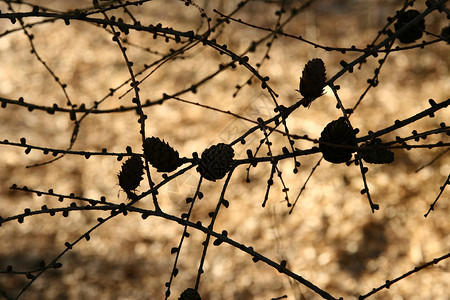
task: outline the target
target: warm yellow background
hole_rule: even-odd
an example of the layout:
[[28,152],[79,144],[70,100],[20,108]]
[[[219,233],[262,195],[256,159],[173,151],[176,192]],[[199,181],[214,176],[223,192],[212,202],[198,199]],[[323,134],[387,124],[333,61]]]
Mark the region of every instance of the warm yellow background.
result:
[[[290,216],[277,176],[266,208],[261,207],[270,171],[270,164],[261,164],[251,170],[251,184],[245,184],[245,165],[236,170],[226,194],[231,206],[220,211],[215,228],[218,233],[226,229],[231,237],[275,261],[287,260],[287,267],[335,296],[351,299],[449,251],[449,192],[447,188],[429,218],[423,217],[450,172],[449,154],[419,172],[414,172],[444,150],[436,149],[395,150],[396,159],[392,165],[371,165],[367,174],[371,195],[381,209],[372,215],[366,197],[360,194],[363,184],[359,168],[322,162]],[[83,241],[61,259],[63,269],[47,271],[24,295],[23,299],[162,299],[175,256],[169,250],[178,245],[183,228],[173,222],[151,217],[144,221],[136,213],[117,217],[94,232],[89,242]],[[71,154],[51,164],[34,168],[25,167],[49,159],[37,150],[25,156],[23,148],[0,145],[0,216],[6,217],[21,213],[25,208],[38,209],[45,204],[49,207],[67,206],[71,202],[8,189],[13,184],[45,191],[51,188],[57,193],[70,194],[97,199],[104,194],[110,202],[126,202],[126,194],[119,191],[117,177],[121,164],[113,157],[92,157],[88,160]],[[129,78],[122,54],[108,32],[95,25],[74,21],[67,27],[62,20],[27,29],[35,36],[33,41],[40,56],[68,88],[67,92],[74,103],[90,106]],[[428,98],[441,102],[450,96],[449,68],[450,64],[449,46],[442,42],[424,48],[391,53],[381,72],[379,86],[371,90],[350,120],[361,130],[360,135],[392,125],[396,119],[404,119],[429,107]],[[262,263],[253,263],[250,256],[226,244],[209,248],[199,291],[203,299],[269,299],[286,295],[288,299],[319,299],[318,295]],[[316,1],[283,30],[325,46],[365,48],[403,1],[336,1]],[[42,215],[25,218],[25,223],[9,222],[0,227],[0,270],[11,264],[19,271],[36,268],[41,260],[50,261],[63,250],[65,241],[72,242],[108,214],[86,211],[70,213],[69,217]],[[170,100],[161,105],[147,108],[146,133],[168,141],[183,156],[190,157],[219,142],[229,143],[253,125],[229,115]],[[60,87],[31,53],[26,35],[20,31],[0,37],[0,96],[50,106],[56,103],[62,108],[66,102]],[[294,39],[281,37],[273,41],[269,56],[260,69],[261,75],[270,77],[269,85],[279,94],[278,103],[287,106],[300,99],[296,91],[303,66],[309,60],[318,56],[325,62],[329,78],[341,69],[340,60],[352,61],[359,53],[327,52]],[[198,94],[186,93],[181,98],[233,112],[254,120],[258,117],[266,119],[273,115],[273,103],[258,81],[244,87],[234,98],[235,86],[245,83],[252,75],[243,66],[220,74],[198,89]],[[229,63],[229,58],[199,44],[183,55],[163,65],[140,85],[142,100],[158,100],[163,93],[172,94],[189,87],[218,69],[219,63]],[[27,108],[10,105],[0,111],[0,138],[16,142],[24,136],[30,145],[67,149],[73,127],[68,114],[58,113],[51,115],[41,111],[28,112]],[[141,149],[138,118],[134,112],[90,115],[83,121],[73,150],[124,152],[128,144],[136,153]],[[407,278],[376,294],[370,299],[447,299],[450,286],[448,260]],[[154,1],[129,9],[143,25],[158,23],[182,31],[207,29],[195,7],[186,7],[181,1]],[[310,109],[300,108],[287,121],[291,133],[318,138],[325,125],[340,116],[331,91],[313,103]],[[145,33],[133,32],[128,37],[128,54],[137,71],[179,45]],[[184,289],[194,284],[204,235],[190,228],[191,237],[184,242],[178,267],[181,273],[174,280],[171,299],[176,299]],[[200,175],[193,169],[160,190],[159,203],[164,211],[179,216],[189,208],[183,200],[195,190]],[[361,69],[341,77],[337,82],[341,87],[339,94],[346,107],[352,107],[366,87],[378,60],[372,57]],[[232,23],[212,35],[236,54],[241,54],[251,42],[265,36],[267,32]],[[251,1],[236,17],[253,24],[274,28],[279,2]],[[320,155],[298,157],[302,164],[298,175],[292,174],[293,160],[279,163],[292,202]],[[203,183],[201,190],[206,196],[196,204],[192,219],[209,223],[208,212],[215,209],[223,181]],[[449,120],[450,112],[446,109],[386,136],[386,140],[439,127],[440,122]],[[238,1],[197,1],[214,21],[218,17],[213,8],[227,14],[236,8]],[[26,283],[25,276],[0,274],[0,288],[14,297]],[[92,1],[29,1],[57,10],[90,7]],[[131,105],[132,92],[119,100],[127,85],[103,103],[101,109]],[[443,14],[434,12],[426,18],[427,31],[437,34],[448,22]],[[245,149],[255,149],[263,136],[258,132],[246,139],[248,144],[235,146],[236,158],[246,158]],[[264,43],[248,56],[253,67],[262,60],[267,49]],[[273,134],[273,153],[280,153],[287,139]],[[20,26],[0,18],[0,33]],[[431,136],[420,143],[448,142],[448,136]],[[286,12],[305,1],[285,1]],[[314,144],[300,140],[295,146],[305,150]],[[140,207],[153,208],[151,198],[139,202]],[[30,11],[30,7],[24,4],[13,6],[19,11]],[[162,179],[155,171],[151,174],[157,183]],[[121,9],[116,14],[131,22]],[[7,6],[1,1],[0,10],[7,13]],[[149,186],[144,182],[138,191],[145,191]],[[425,9],[424,4],[417,3],[419,11]],[[259,155],[267,155],[264,146]],[[24,19],[28,23],[40,20]]]

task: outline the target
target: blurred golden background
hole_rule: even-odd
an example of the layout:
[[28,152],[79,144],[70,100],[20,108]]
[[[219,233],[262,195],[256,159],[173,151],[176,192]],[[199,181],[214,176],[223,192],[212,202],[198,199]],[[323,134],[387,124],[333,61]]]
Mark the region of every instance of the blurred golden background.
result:
[[[445,148],[395,150],[395,163],[388,165],[368,165],[367,179],[373,200],[381,209],[372,214],[366,196],[359,194],[364,185],[358,167],[321,161],[290,215],[280,181],[275,175],[266,208],[262,207],[271,165],[261,163],[250,171],[251,182],[246,184],[246,166],[237,167],[225,195],[231,207],[221,209],[214,228],[217,233],[227,229],[229,237],[278,262],[286,259],[288,268],[338,298],[354,299],[424,263],[447,253],[450,247],[449,192],[447,188],[429,217],[423,218],[450,173],[449,153],[417,172]],[[178,245],[184,228],[178,224],[154,216],[144,220],[137,213],[113,218],[92,233],[90,242],[82,241],[60,259],[62,268],[45,272],[20,299],[163,299],[174,261],[169,249]],[[94,156],[66,155],[53,163],[26,168],[53,158],[33,149],[27,156],[21,147],[0,145],[0,215],[4,218],[22,213],[25,208],[66,207],[71,201],[9,189],[14,184],[38,190],[98,199],[102,196],[115,203],[126,202],[126,194],[119,189],[117,177],[122,163],[112,156]],[[73,19],[68,27],[62,20],[37,24],[27,30],[32,35],[35,51],[61,81],[73,103],[90,107],[130,78],[121,52],[108,29]],[[378,86],[370,90],[351,118],[352,125],[360,129],[360,135],[392,125],[396,119],[405,119],[429,107],[428,98],[440,103],[450,97],[449,69],[450,65],[449,44],[439,42],[425,47],[392,52],[381,69]],[[283,28],[283,32],[329,47],[366,47],[401,6],[402,1],[377,0],[367,1],[293,1],[248,1],[233,17],[264,28],[275,28],[281,5],[285,9],[280,21],[287,19],[292,9],[307,6]],[[209,36],[239,55],[255,41],[267,36],[266,40],[247,56],[252,67],[260,63],[259,74],[270,77],[269,85],[278,95],[278,103],[289,107],[301,98],[297,91],[302,70],[307,61],[319,56],[325,63],[329,79],[341,69],[340,60],[350,62],[360,56],[359,52],[326,51],[296,39],[280,36],[272,40],[269,32],[230,21]],[[319,295],[263,263],[254,263],[249,255],[224,243],[217,247],[209,246],[199,290],[202,299],[271,299],[284,296],[288,299],[320,299]],[[109,216],[109,212],[83,211],[71,212],[68,216],[43,214],[25,218],[23,225],[15,221],[4,223],[0,229],[0,271],[12,264],[15,270],[32,270],[43,260],[49,262],[65,249],[64,243],[74,241],[97,223],[97,218]],[[224,113],[170,99],[162,104],[145,107],[147,135],[163,138],[183,156],[190,157],[217,143],[230,143],[254,125]],[[18,23],[0,18],[0,96],[45,106],[67,107],[63,90],[31,51],[30,42]],[[183,93],[180,98],[238,114],[253,120],[274,116],[274,102],[254,77],[251,85],[245,85],[252,73],[238,64],[235,69],[227,69],[197,88],[197,93]],[[201,43],[177,57],[138,76],[138,80],[155,70],[139,87],[142,101],[154,101],[188,88],[230,62],[230,58]],[[0,110],[0,139],[16,143],[24,136],[28,144],[55,149],[65,149],[69,146],[74,124],[67,113],[50,114],[39,110],[28,111],[26,107],[9,104]],[[72,150],[122,152],[130,145],[135,153],[141,151],[138,116],[132,111],[103,114],[89,114],[82,122]],[[370,299],[449,299],[450,282],[448,259],[423,270],[373,295]],[[198,8],[174,1],[147,1],[143,5],[126,7],[142,25],[157,24],[177,30],[204,33],[208,27]],[[288,118],[287,125],[291,133],[318,139],[323,128],[341,115],[331,90],[326,88],[326,94],[315,101],[309,109],[300,108]],[[175,42],[143,32],[131,31],[126,37],[127,53],[136,72],[179,46]],[[184,241],[178,266],[180,271],[171,286],[171,299],[176,299],[183,290],[194,285],[205,235],[190,228],[191,237]],[[179,216],[189,208],[184,199],[194,193],[200,176],[193,168],[161,188],[158,198],[163,211]],[[352,107],[358,101],[382,54],[338,79],[340,97],[346,107]],[[293,160],[284,160],[278,164],[293,202],[321,154],[298,157],[301,164],[298,174],[293,174]],[[208,213],[215,208],[222,186],[223,181],[202,183],[203,198],[194,205],[192,220],[209,224]],[[386,140],[440,127],[439,123],[450,119],[449,108],[382,137]],[[30,3],[56,11],[92,8],[92,1],[31,1],[21,4],[11,1],[16,12],[31,11]],[[227,15],[238,8],[238,1],[195,1],[212,18],[211,25],[220,17],[213,9]],[[29,280],[24,276],[1,273],[0,289],[13,299]],[[102,110],[132,105],[133,93],[123,94],[130,88],[128,83],[99,105]],[[246,158],[246,149],[255,150],[263,136],[259,130],[234,147],[237,159]],[[434,11],[425,18],[426,31],[437,35],[448,23],[444,14]],[[288,142],[284,136],[272,134],[273,152],[279,155]],[[106,14],[134,23],[122,8]],[[449,142],[448,135],[429,136],[424,143]],[[140,200],[138,206],[153,209],[151,197]],[[299,140],[294,146],[301,149],[312,148],[313,143]],[[7,1],[0,1],[0,12],[9,13]],[[427,7],[417,0],[413,8],[422,11]],[[26,24],[39,22],[41,18],[23,18]],[[154,170],[151,177],[160,183],[162,176]],[[149,187],[144,181],[138,191],[146,191]],[[425,34],[423,39],[428,41],[436,38]],[[236,85],[243,86],[235,97]],[[259,155],[267,155],[264,146]]]

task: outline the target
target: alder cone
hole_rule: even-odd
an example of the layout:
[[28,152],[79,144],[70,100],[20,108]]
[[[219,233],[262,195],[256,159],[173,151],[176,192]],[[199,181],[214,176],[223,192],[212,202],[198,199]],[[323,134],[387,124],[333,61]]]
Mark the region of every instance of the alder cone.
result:
[[122,168],[118,175],[119,183],[120,186],[125,192],[129,192],[134,190],[139,186],[142,179],[143,179],[142,175],[144,174],[144,168],[143,163],[140,156],[134,155],[128,159],[124,164],[123,162]]
[[[356,146],[356,138],[355,134],[352,129],[342,117],[337,120],[335,120],[326,125],[318,141],[341,145]],[[323,144],[319,144],[319,148],[320,148],[323,154],[325,160],[334,163],[341,163],[346,162],[350,160],[354,151],[354,150],[348,148],[332,146]]]
[[367,151],[369,152],[364,152],[362,155],[363,160],[368,163],[377,164],[388,164],[393,162],[394,160],[394,154],[392,151],[385,149],[376,149],[378,150]]
[[368,163],[375,164],[388,164],[393,162],[394,160],[394,153],[391,151],[387,149],[377,148],[368,149],[364,149],[366,147],[370,147],[374,145],[377,145],[381,143],[381,139],[375,139],[374,141],[370,142],[368,142],[363,145],[363,150],[360,152],[363,160]]
[[[422,37],[425,29],[425,22],[423,18],[421,20],[413,24],[404,32],[397,37],[401,42],[406,44],[415,42]],[[408,10],[399,15],[397,22],[394,25],[395,30],[397,31],[405,25],[415,18],[420,15],[420,12],[416,10]]]
[[441,34],[440,34],[443,39],[450,45],[450,26],[446,26],[448,27],[444,27],[441,31]]
[[191,288],[189,288],[184,291],[183,291],[178,300],[201,300],[201,298],[199,294],[196,289]]
[[152,137],[150,138],[146,138],[143,145],[144,156],[153,167],[157,169],[158,172],[170,172],[176,170],[180,165],[180,160],[178,151],[175,150],[167,143],[163,140],[162,142],[158,137]]
[[325,87],[326,77],[326,70],[324,62],[319,58],[314,58],[307,63],[304,68],[302,72],[302,77],[300,78],[300,82],[299,91],[303,97],[311,100],[321,96],[323,93],[323,88]]
[[215,181],[222,178],[230,171],[233,160],[234,155],[234,151],[232,147],[228,145],[223,143],[218,143],[220,144],[214,145],[207,149],[202,153],[200,161],[197,170],[204,178],[211,181]]

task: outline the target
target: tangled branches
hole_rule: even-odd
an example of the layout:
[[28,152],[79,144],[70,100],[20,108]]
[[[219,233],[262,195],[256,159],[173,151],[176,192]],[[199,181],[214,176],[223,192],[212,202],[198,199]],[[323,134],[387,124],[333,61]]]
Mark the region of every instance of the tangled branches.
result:
[[[143,299],[251,299],[319,296],[327,300],[358,294],[361,300],[409,280],[426,268],[443,264],[449,256],[445,249],[447,198],[449,181],[448,156],[450,128],[445,122],[449,116],[448,71],[448,25],[449,11],[446,1],[406,2],[388,12],[360,3],[369,17],[362,38],[358,10],[338,1],[242,1],[234,6],[225,1],[81,1],[76,4],[53,4],[0,0],[0,38],[3,42],[0,94],[3,121],[0,144],[5,153],[1,167],[7,187],[0,192],[5,201],[0,206],[0,234],[18,248],[1,245],[0,295],[7,299],[110,298],[117,285],[124,289],[118,294]],[[76,289],[77,280],[63,279],[68,291],[39,287],[39,283],[57,271],[90,285]],[[432,251],[417,243],[414,233],[420,231],[437,245]],[[101,280],[86,273],[87,269],[106,276],[113,288],[101,294]],[[416,211],[424,207],[430,208],[418,214],[434,220],[418,231]],[[33,233],[49,230],[46,242],[30,245]],[[111,269],[107,273],[94,268],[98,257],[115,263],[101,263]],[[400,263],[410,242],[413,258]],[[390,268],[389,259],[398,262],[398,270]],[[249,271],[239,266],[248,261],[261,264],[247,264]],[[318,16],[310,25],[307,16]],[[396,250],[390,257],[388,247]]]

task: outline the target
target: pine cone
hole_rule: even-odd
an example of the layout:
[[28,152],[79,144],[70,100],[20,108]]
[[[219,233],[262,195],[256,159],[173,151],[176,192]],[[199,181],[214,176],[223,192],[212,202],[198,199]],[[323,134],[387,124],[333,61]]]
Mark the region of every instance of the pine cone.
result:
[[167,143],[163,140],[162,142],[158,137],[152,137],[150,138],[146,138],[143,145],[144,156],[152,166],[156,168],[158,172],[169,172],[173,171],[179,167],[180,165],[179,153],[175,150]]
[[450,45],[450,26],[446,26],[448,27],[444,27],[441,31],[441,34],[440,34],[447,43],[448,44]]
[[144,173],[144,168],[143,163],[139,155],[134,155],[129,158],[124,164],[123,162],[122,168],[118,175],[119,183],[120,187],[126,192],[130,192],[136,189],[139,185],[141,180],[143,179],[142,176]]
[[191,288],[189,288],[184,291],[183,291],[178,300],[201,300],[201,298],[199,294],[196,289]]
[[323,61],[319,58],[314,58],[308,62],[302,72],[302,76],[300,79],[299,91],[303,97],[309,100],[304,103],[305,107],[309,105],[312,100],[322,95],[326,80],[326,69]]
[[206,180],[214,181],[218,179],[222,179],[226,174],[230,170],[234,155],[234,151],[232,147],[228,145],[223,143],[218,143],[220,144],[214,145],[207,149],[202,153],[201,158],[197,170]]
[[[425,29],[425,23],[424,19],[417,22],[410,27],[404,32],[402,34],[398,35],[398,39],[403,43],[407,44],[408,43],[412,43],[421,38]],[[404,12],[399,16],[397,21],[394,25],[395,30],[397,31],[405,25],[415,18],[420,15],[419,11],[415,10],[409,10]]]
[[[330,122],[324,129],[321,134],[319,141],[324,142],[341,145],[356,146],[356,138],[355,134],[352,129],[342,117],[337,120]],[[319,147],[323,153],[324,159],[330,162],[335,163],[342,163],[347,161],[351,159],[353,150],[348,148],[338,147],[323,144],[319,144]]]
[[[394,153],[391,151],[387,149],[375,149],[377,148],[373,149],[362,150],[361,153],[362,158],[365,162],[375,164],[388,164],[393,162],[394,160]],[[370,147],[381,143],[381,139],[377,139],[373,142],[368,142],[363,145],[364,147]]]

